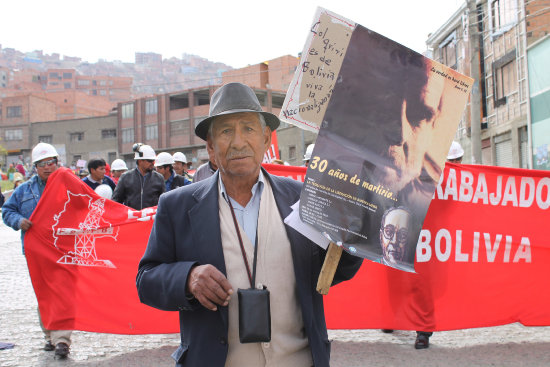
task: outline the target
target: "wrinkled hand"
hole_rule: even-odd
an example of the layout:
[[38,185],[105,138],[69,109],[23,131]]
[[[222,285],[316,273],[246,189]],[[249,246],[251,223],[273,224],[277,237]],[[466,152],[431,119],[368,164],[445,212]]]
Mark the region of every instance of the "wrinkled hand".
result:
[[20,225],[20,229],[24,230],[22,231],[27,231],[32,226],[32,222],[29,220],[25,218],[21,220]]
[[213,311],[217,310],[217,305],[224,306],[228,305],[233,290],[231,285],[227,279],[215,266],[207,264],[194,267],[189,274],[187,282],[187,290],[206,308]]

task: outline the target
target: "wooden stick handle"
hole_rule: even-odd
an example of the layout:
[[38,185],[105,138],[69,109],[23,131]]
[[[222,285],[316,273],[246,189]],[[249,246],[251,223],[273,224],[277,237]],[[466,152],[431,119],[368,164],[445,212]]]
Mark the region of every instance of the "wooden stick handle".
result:
[[323,295],[327,295],[329,291],[331,285],[338,265],[342,254],[342,248],[331,242],[330,242],[326,256],[319,276],[317,285],[316,289],[319,293]]

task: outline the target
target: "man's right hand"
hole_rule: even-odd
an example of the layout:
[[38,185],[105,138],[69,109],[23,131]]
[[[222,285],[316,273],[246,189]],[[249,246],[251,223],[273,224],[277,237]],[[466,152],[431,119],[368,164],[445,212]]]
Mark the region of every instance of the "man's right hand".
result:
[[20,222],[20,229],[24,231],[27,231],[32,226],[32,222],[29,220],[25,218],[23,218]]
[[186,290],[190,293],[206,308],[213,311],[218,310],[216,305],[227,306],[228,304],[233,290],[231,285],[227,279],[215,266],[207,264],[209,265],[202,265],[192,268],[188,277]]

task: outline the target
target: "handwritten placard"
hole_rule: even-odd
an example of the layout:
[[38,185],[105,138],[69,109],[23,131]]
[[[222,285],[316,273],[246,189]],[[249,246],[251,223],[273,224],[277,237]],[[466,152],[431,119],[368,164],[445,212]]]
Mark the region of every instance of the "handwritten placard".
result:
[[290,86],[280,114],[280,118],[290,123],[309,130],[318,131],[321,125],[324,114],[336,82],[351,36],[356,24],[323,8],[318,8],[304,49],[299,67]]

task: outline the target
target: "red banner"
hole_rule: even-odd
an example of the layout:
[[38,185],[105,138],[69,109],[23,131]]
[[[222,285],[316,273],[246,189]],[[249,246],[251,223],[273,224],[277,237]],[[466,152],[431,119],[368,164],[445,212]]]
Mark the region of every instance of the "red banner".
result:
[[135,282],[139,261],[144,253],[156,207],[137,211],[115,202],[100,197],[68,169],[60,168],[49,177],[43,196],[30,219],[33,225],[25,235],[25,250],[31,279],[38,301],[43,323],[50,330],[77,330],[125,334],[170,333],[179,331],[178,314],[174,312],[164,312],[139,303]]
[[550,245],[545,227],[550,221],[550,180],[548,171],[541,171],[483,166],[447,164],[425,219],[417,247],[415,268],[417,274],[407,273],[366,261],[354,279],[331,289],[325,307],[330,328],[379,328],[427,331],[448,330],[501,325],[517,322],[530,326],[550,325],[550,293],[546,292],[550,274]]
[[[324,301],[328,327],[332,329],[384,328],[435,331],[501,325],[516,322],[532,326],[550,325],[550,294],[546,291],[550,270],[550,245],[543,227],[550,220],[550,180],[548,172],[483,166],[457,165],[448,164],[430,206],[417,247],[416,274],[406,273],[366,260],[354,279],[332,288]],[[51,329],[67,329],[126,334],[178,332],[177,314],[159,311],[139,303],[135,286],[137,266],[145,248],[151,227],[154,208],[138,212],[116,203],[99,197],[68,170],[59,168],[50,178],[44,194],[31,218],[34,227],[25,235],[25,245],[31,278],[37,295],[44,324]],[[272,173],[296,178],[305,176],[305,167],[264,165]]]

